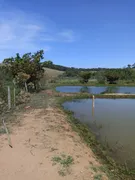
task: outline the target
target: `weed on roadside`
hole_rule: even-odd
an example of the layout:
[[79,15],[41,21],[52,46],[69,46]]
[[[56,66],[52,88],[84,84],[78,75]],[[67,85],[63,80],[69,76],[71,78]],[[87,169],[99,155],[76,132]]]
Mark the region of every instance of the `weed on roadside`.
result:
[[102,180],[103,178],[102,179],[102,174],[97,174],[94,176],[94,180]]
[[71,156],[68,155],[68,156],[64,154],[60,155],[62,156],[55,156],[52,158],[53,164],[54,165],[59,164],[60,166],[60,170],[58,171],[59,175],[63,176],[67,176],[65,175],[70,174],[70,172],[69,167],[73,164],[74,160]]
[[91,168],[94,172],[98,172],[98,167],[94,166],[91,166]]

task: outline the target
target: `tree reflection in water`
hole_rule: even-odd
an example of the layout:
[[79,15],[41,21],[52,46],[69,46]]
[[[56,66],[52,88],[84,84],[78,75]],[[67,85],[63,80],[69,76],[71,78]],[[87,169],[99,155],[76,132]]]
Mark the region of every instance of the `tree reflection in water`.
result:
[[100,94],[113,93],[118,93],[118,87],[114,86],[113,86],[106,87],[106,90]]
[[80,90],[81,93],[90,93],[90,88],[86,87],[88,86],[83,86]]

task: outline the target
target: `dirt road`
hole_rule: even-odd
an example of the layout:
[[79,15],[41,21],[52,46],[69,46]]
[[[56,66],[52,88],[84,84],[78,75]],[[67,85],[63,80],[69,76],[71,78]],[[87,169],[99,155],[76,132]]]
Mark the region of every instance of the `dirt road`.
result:
[[74,132],[72,130],[70,126],[66,120],[66,116],[63,112],[58,109],[53,107],[47,106],[46,108],[34,109],[35,108],[28,109],[21,115],[23,116],[18,115],[17,117],[20,121],[22,125],[17,125],[13,126],[12,131],[11,137],[13,148],[8,147],[7,137],[5,134],[0,136],[0,179],[3,180],[67,180],[93,180],[100,179],[104,180],[109,179],[101,172],[97,170],[100,165],[93,153],[81,140],[79,136]]

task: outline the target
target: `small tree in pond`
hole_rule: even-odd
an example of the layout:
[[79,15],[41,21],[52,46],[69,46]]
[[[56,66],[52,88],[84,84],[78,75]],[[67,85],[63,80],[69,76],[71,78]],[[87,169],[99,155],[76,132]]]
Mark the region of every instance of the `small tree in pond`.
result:
[[89,80],[91,76],[91,73],[89,72],[81,72],[79,75],[81,79],[80,80],[81,83],[88,83]]

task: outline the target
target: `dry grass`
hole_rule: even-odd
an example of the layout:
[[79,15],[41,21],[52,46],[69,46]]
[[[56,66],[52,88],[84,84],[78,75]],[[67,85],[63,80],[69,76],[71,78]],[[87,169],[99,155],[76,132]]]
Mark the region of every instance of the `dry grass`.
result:
[[47,79],[52,79],[57,78],[60,74],[61,76],[64,72],[65,71],[60,71],[48,68],[44,68],[45,70],[45,74],[47,77]]

